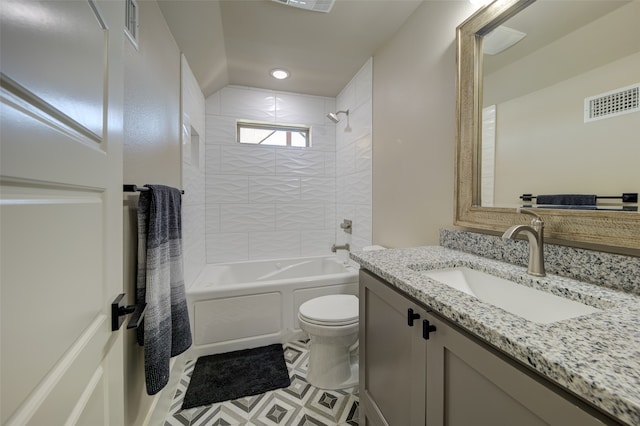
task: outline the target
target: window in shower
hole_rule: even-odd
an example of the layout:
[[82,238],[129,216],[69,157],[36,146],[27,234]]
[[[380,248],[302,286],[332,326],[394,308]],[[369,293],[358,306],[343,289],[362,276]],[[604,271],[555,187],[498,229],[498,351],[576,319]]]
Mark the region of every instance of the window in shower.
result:
[[237,124],[237,142],[245,144],[279,146],[298,147],[302,148],[310,146],[310,127],[302,126],[248,122],[239,122]]

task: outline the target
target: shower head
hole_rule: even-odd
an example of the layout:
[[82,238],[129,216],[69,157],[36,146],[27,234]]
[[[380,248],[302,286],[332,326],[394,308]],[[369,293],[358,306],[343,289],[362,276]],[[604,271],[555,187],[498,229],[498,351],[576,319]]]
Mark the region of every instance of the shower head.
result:
[[342,113],[346,115],[348,118],[349,114],[349,110],[341,110],[343,111],[338,111],[335,113],[331,113],[327,114],[327,118],[329,118],[332,122],[337,123],[341,120],[338,117],[338,115]]

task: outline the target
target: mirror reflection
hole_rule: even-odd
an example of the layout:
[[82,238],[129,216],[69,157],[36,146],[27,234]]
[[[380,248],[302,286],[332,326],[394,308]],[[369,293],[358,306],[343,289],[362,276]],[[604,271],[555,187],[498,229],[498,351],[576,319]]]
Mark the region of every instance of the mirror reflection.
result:
[[[510,207],[547,202],[544,207],[558,205],[591,205],[592,199],[600,209],[637,211],[637,198],[622,195],[640,192],[640,27],[640,0],[569,1],[538,0],[483,38],[482,89],[483,118],[481,135],[482,147],[479,151],[481,181],[480,185],[481,205],[487,207]],[[564,199],[543,196],[568,194]]]

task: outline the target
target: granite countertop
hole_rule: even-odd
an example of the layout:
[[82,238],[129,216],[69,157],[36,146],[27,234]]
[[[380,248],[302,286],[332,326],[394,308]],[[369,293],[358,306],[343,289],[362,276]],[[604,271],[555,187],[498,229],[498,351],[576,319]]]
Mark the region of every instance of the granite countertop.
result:
[[[368,252],[353,252],[350,257],[364,268],[374,273],[405,293],[482,339],[623,422],[633,425],[640,425],[640,296],[551,274],[544,277],[534,277],[526,274],[526,268],[439,246],[404,249],[392,249]],[[540,289],[602,309],[600,312],[547,324],[534,323],[429,278],[422,270],[467,266],[529,286]]]

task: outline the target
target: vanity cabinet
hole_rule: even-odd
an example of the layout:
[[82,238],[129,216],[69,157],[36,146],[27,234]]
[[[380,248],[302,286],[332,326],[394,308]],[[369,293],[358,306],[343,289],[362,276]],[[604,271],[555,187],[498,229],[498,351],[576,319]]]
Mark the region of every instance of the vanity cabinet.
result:
[[360,424],[397,426],[438,425],[464,426],[475,425],[598,425],[615,423],[555,385],[507,357],[403,294],[370,272],[361,269],[360,277]]

